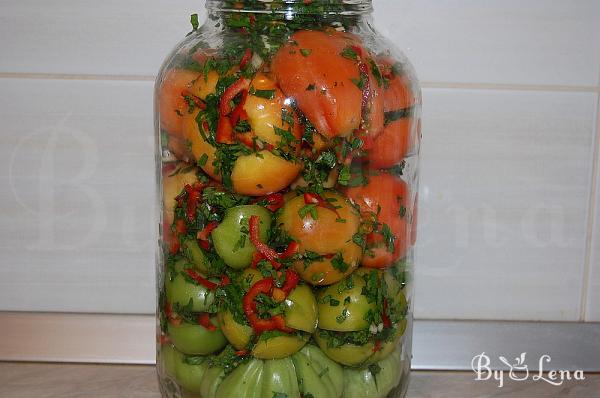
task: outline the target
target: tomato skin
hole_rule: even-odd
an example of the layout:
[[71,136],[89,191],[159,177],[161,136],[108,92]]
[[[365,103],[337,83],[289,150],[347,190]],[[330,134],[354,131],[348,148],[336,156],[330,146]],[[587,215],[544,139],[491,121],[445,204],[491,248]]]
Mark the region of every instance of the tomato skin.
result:
[[369,148],[368,154],[369,166],[374,169],[389,168],[399,163],[406,155],[410,149],[411,143],[411,137],[412,119],[404,118],[392,122],[385,126],[383,131],[373,142]]
[[[250,86],[256,90],[264,90],[273,91],[273,97],[270,99],[257,96],[250,94],[246,99],[243,108],[248,118],[254,134],[262,140],[273,145],[278,145],[281,141],[281,136],[276,134],[274,127],[284,130],[291,130],[292,135],[299,140],[302,134],[297,116],[289,105],[286,105],[286,98],[273,79],[269,76],[263,73],[257,73],[254,77]],[[294,120],[293,127],[282,119],[282,111],[285,110]]]
[[[328,208],[313,204],[318,219],[313,219],[310,213],[301,218],[299,213],[307,204],[304,196],[289,196],[279,215],[278,221],[282,227],[299,245],[299,253],[313,252],[323,256],[321,259],[315,260],[306,265],[302,259],[295,263],[295,268],[304,281],[312,285],[329,285],[337,282],[352,272],[358,265],[362,256],[362,248],[353,242],[353,235],[358,232],[360,224],[360,218],[356,211],[347,201],[345,197],[333,191],[327,191],[321,195],[326,200],[336,200],[332,204],[342,207],[336,209],[337,213]],[[348,268],[344,270],[336,269],[333,257],[337,255],[341,255]],[[338,222],[339,218],[346,222]]]
[[373,232],[367,235],[367,246],[371,252],[364,255],[362,261],[362,266],[373,268],[385,268],[389,266],[395,261],[405,256],[410,244],[410,225],[409,221],[410,207],[410,195],[407,184],[400,179],[386,173],[370,176],[368,185],[350,188],[345,192],[360,208],[362,214],[368,217],[376,216],[378,222],[387,225],[395,237],[394,251],[390,252],[387,247],[384,236],[381,232]]
[[161,84],[158,103],[161,128],[165,130],[171,135],[182,138],[182,116],[188,112],[188,105],[184,96],[192,87],[194,82],[200,75],[199,73],[183,69],[171,69],[165,75]]
[[[411,150],[412,142],[412,133],[414,129],[414,119],[410,114],[406,117],[392,121],[385,125],[382,133],[375,138],[368,151],[370,166],[375,169],[384,168],[389,168],[399,163],[407,154]],[[405,76],[398,75],[393,71],[394,61],[388,57],[379,58],[379,66],[383,75],[389,78],[387,87],[383,92],[383,112],[393,112],[409,108],[415,104],[415,99],[408,82]]]
[[[352,80],[360,79],[359,62],[341,55],[344,50],[350,47],[360,48],[362,53],[367,54],[360,44],[360,40],[353,34],[338,32],[300,31],[291,36],[290,41],[278,51],[272,60],[272,69],[277,81],[285,94],[295,99],[298,106],[320,133],[326,137],[346,136],[361,126],[363,92]],[[383,98],[370,72],[369,83],[373,90],[371,102],[373,119],[370,124],[377,135],[383,126],[382,114]]]

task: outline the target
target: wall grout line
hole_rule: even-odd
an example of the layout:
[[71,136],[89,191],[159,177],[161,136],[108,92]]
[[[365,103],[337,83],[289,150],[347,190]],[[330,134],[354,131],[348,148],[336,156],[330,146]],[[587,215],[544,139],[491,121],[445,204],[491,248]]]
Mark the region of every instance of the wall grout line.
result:
[[54,80],[79,80],[102,81],[154,81],[157,76],[141,75],[115,75],[93,74],[67,74],[45,73],[24,73],[0,72],[0,78],[9,79],[31,79]]
[[453,89],[493,90],[522,91],[562,92],[577,92],[600,93],[600,86],[595,86],[543,85],[515,84],[476,83],[463,83],[441,82],[421,82],[421,87],[426,88]]
[[[454,89],[491,90],[524,91],[563,92],[577,92],[600,93],[600,85],[596,86],[574,85],[555,85],[533,84],[513,84],[479,83],[442,82],[424,81],[420,83],[423,88]],[[154,81],[157,76],[145,75],[116,75],[94,74],[71,74],[49,73],[0,72],[0,78],[9,79],[36,79],[59,80],[80,80],[103,81]]]
[[[595,129],[592,142],[593,147],[590,192],[588,207],[588,218],[586,228],[586,238],[583,273],[580,309],[580,321],[585,323],[588,313],[588,300],[590,292],[592,263],[591,265],[594,237],[594,231],[596,214],[600,209],[597,209],[597,202],[600,194],[599,191],[598,181],[600,178],[600,93],[597,97],[597,104]],[[599,83],[600,81],[600,69],[599,71]]]

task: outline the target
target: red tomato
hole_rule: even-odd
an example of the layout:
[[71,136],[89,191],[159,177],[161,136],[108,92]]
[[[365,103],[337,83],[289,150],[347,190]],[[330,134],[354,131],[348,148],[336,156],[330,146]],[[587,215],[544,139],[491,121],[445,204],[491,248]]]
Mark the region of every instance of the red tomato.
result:
[[[410,244],[410,210],[409,206],[410,196],[407,184],[403,181],[389,174],[381,174],[370,177],[368,185],[349,188],[346,193],[360,208],[364,218],[368,219],[375,216],[380,225],[376,231],[367,235],[367,248],[371,251],[363,256],[362,265],[366,267],[377,268],[384,268],[389,266],[395,261],[405,256]],[[395,238],[393,251],[388,250],[386,242],[386,235],[383,231],[386,225]]]
[[[400,162],[406,155],[411,148],[411,131],[413,127],[414,120],[408,116],[391,122],[386,125],[383,131],[374,141],[369,149],[369,154],[370,166],[373,168],[389,168]],[[402,110],[414,105],[415,99],[406,77],[396,74],[393,69],[394,61],[386,57],[379,60],[379,65],[383,75],[388,79],[389,85],[384,91],[384,112],[392,112]]]
[[[358,38],[351,34],[339,32],[300,31],[291,36],[290,40],[275,55],[272,62],[272,70],[281,88],[286,95],[295,99],[298,106],[320,133],[326,137],[346,136],[361,126],[363,107],[363,91],[355,83],[361,80],[360,62],[367,63],[368,59],[360,60],[361,56],[368,57],[367,51],[363,49]],[[380,89],[370,71],[367,78],[370,89],[370,119],[367,123],[369,135],[378,135],[383,127],[383,97]],[[346,58],[341,53],[350,48],[357,48],[357,59]]]

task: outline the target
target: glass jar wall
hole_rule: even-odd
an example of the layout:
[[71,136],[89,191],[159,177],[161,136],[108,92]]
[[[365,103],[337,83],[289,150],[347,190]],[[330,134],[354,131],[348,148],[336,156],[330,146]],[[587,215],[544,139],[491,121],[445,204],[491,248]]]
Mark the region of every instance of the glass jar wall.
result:
[[157,268],[158,276],[157,347],[159,380],[163,397],[376,398],[405,396],[411,359],[413,249],[416,237],[418,174],[420,90],[409,62],[372,28],[370,0],[249,0],[245,1],[207,1],[208,20],[185,38],[168,58],[156,79],[156,115],[158,186],[161,213]]

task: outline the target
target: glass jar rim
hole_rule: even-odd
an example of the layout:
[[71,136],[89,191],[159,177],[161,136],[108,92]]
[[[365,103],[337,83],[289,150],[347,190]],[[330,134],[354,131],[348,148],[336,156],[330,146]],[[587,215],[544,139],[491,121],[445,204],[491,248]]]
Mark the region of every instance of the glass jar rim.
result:
[[347,15],[369,13],[373,11],[372,0],[206,0],[206,8],[210,11],[235,12],[272,13],[289,13],[291,12],[299,14],[343,14]]

